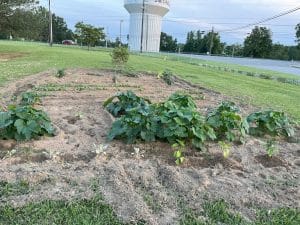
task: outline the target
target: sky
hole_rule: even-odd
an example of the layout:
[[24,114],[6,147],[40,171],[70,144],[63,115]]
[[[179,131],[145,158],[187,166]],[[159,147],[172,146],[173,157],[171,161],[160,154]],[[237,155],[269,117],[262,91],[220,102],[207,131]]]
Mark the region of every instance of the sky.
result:
[[[271,17],[287,10],[300,6],[300,0],[204,0],[170,0],[171,7],[169,12],[163,19],[162,31],[172,35],[177,38],[179,42],[184,43],[186,39],[187,32],[194,30],[209,31],[214,27],[215,31],[219,32],[222,41],[228,44],[243,43],[244,38],[251,32],[252,27],[244,29],[227,32],[226,30],[234,29],[267,18]],[[126,37],[129,31],[129,15],[123,6],[125,0],[52,0],[53,10],[55,14],[64,18],[68,24],[69,28],[73,29],[76,22],[82,21],[98,27],[104,27],[110,39],[114,40],[120,33],[120,20],[123,20],[122,27],[122,39],[126,42]],[[293,13],[262,24],[271,29],[274,43],[280,43],[288,45],[295,45],[295,28],[296,24],[300,23],[300,10]],[[41,4],[47,5],[48,0],[40,0]]]

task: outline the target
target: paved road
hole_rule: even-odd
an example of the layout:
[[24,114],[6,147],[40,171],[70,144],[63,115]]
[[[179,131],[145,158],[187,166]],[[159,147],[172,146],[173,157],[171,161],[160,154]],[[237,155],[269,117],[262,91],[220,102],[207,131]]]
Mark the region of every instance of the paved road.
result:
[[[261,59],[243,58],[239,58],[225,57],[217,56],[195,55],[184,55],[190,57],[213,61],[225,63],[236,64],[244,66],[252,67],[262,69],[271,70],[279,72],[287,73],[296,75],[300,76],[300,62],[295,62],[276,60]],[[292,65],[297,66],[297,69],[296,67],[292,67]]]

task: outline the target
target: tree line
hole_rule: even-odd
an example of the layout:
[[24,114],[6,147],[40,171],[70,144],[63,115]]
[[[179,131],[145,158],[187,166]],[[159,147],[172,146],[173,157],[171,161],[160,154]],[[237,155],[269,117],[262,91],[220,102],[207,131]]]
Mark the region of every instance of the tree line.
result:
[[[300,22],[296,27],[296,41],[299,46],[287,46],[277,43],[273,43],[271,30],[265,27],[255,27],[252,31],[246,38],[243,44],[238,44],[228,45],[222,41],[219,33],[211,31],[205,34],[202,30],[188,32],[185,44],[178,43],[177,39],[163,32],[161,34],[160,50],[171,52],[183,52],[188,53],[205,54],[209,53],[223,55],[262,58],[266,58],[288,60],[300,60]],[[20,39],[45,42],[49,41],[49,10],[39,5],[37,0],[0,0],[0,39]],[[53,39],[54,43],[60,43],[64,40],[77,40],[79,45],[93,46],[97,45],[101,46],[114,47],[120,45],[120,40],[112,41],[105,40],[105,36],[104,29],[80,22],[75,25],[75,32],[69,29],[65,20],[55,14],[52,14],[53,28]]]
[[273,43],[271,30],[265,27],[260,27],[256,26],[252,31],[245,39],[243,44],[238,44],[228,45],[221,41],[220,35],[216,32],[209,32],[205,35],[203,31],[192,31],[188,32],[185,44],[178,44],[176,39],[165,33],[161,33],[161,51],[190,53],[201,54],[212,54],[232,56],[263,58],[286,60],[300,60],[300,22],[296,27],[296,41],[299,46],[287,46],[277,43]]

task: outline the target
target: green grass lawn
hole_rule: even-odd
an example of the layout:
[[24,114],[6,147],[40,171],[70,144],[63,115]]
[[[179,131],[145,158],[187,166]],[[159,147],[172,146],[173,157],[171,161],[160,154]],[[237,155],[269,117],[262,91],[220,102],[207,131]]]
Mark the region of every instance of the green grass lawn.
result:
[[[238,98],[242,102],[250,103],[256,106],[275,109],[284,110],[300,122],[300,86],[282,83],[272,80],[266,80],[254,77],[250,77],[229,72],[223,72],[210,68],[204,68],[196,65],[192,65],[185,60],[179,61],[169,60],[162,57],[150,57],[146,56],[132,55],[129,61],[128,66],[135,70],[142,71],[160,72],[165,69],[169,69],[179,76],[189,81],[222,93],[229,96]],[[15,80],[22,77],[50,69],[71,68],[112,68],[110,55],[109,51],[102,49],[95,51],[88,51],[77,47],[69,47],[55,46],[51,48],[44,44],[34,43],[24,43],[18,42],[0,41],[0,53],[19,52],[25,53],[24,57],[19,58],[4,62],[0,62],[0,85],[5,85],[8,81]],[[276,76],[289,77],[287,78],[300,79],[296,76],[276,73]],[[255,70],[257,73],[261,70]]]

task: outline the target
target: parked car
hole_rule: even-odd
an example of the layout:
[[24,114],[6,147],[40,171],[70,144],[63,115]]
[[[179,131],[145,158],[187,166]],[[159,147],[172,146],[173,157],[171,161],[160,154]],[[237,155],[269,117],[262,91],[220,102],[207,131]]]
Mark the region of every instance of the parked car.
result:
[[64,45],[75,45],[75,42],[71,40],[63,40],[62,43]]

